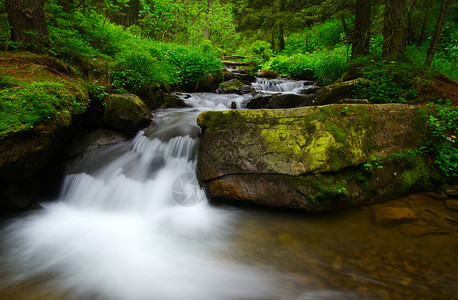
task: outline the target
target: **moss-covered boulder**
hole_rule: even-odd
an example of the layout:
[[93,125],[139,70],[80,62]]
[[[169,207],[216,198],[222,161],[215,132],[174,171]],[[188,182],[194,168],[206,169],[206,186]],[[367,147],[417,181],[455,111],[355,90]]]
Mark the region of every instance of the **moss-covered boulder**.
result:
[[146,105],[138,96],[131,94],[126,94],[120,95],[114,94],[109,96],[106,102],[107,104],[103,117],[103,120],[113,129],[126,134],[134,134],[143,128],[149,125],[151,121],[151,113]]
[[204,112],[198,117],[198,123],[203,130],[198,159],[198,176],[211,199],[229,202],[250,202],[269,206],[295,208],[312,211],[333,210],[384,200],[418,189],[425,189],[431,187],[426,157],[417,148],[424,143],[425,133],[426,113],[419,108],[400,104],[383,105],[333,105],[277,110],[247,110]]
[[240,95],[249,93],[253,94],[254,93],[254,89],[249,85],[245,84],[239,80],[237,79],[231,79],[231,80],[223,82],[220,85],[216,92],[220,94],[227,94],[231,93],[240,94]]

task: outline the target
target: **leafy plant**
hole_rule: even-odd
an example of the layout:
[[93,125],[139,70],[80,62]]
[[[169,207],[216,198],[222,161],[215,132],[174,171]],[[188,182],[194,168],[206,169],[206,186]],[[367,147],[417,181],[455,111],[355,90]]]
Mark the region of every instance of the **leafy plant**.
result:
[[430,138],[426,145],[423,149],[434,157],[434,164],[445,177],[450,178],[454,178],[458,177],[458,147],[456,142],[458,134],[458,108],[447,101],[445,105],[431,104],[428,106],[432,107],[433,111],[428,118],[428,131]]

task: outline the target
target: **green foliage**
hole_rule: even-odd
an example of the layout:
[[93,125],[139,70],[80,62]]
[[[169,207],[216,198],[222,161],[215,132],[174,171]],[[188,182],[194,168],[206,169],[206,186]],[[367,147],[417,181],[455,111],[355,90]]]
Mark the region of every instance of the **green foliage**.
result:
[[249,60],[252,64],[255,69],[258,69],[270,59],[273,54],[271,48],[271,44],[264,41],[258,40],[251,44],[249,48],[249,52],[248,56]]
[[428,116],[428,131],[430,138],[423,150],[433,155],[435,165],[446,178],[454,178],[458,177],[458,147],[456,142],[458,134],[458,107],[453,106],[448,100],[445,105],[433,104],[429,106],[433,108],[433,112]]
[[345,49],[341,47],[332,51],[330,50],[325,50],[315,51],[314,53],[298,54],[291,56],[287,56],[279,55],[271,59],[264,67],[278,72],[282,76],[289,76],[298,79],[316,79],[318,84],[325,85],[331,84],[341,77],[347,68]]
[[329,20],[323,23],[317,23],[311,28],[301,32],[291,34],[286,41],[283,53],[290,55],[301,53],[311,53],[318,50],[327,49],[332,49],[341,44],[344,31],[340,21],[336,20]]
[[79,102],[76,95],[67,89],[69,88],[63,84],[45,82],[43,83],[34,83],[29,85],[25,84],[17,85],[13,88],[5,89],[0,89],[0,135],[4,135],[10,132],[33,128],[36,123],[56,117],[62,118],[68,120],[71,114],[83,113],[86,107],[86,104]]
[[418,96],[418,92],[415,88],[415,78],[419,77],[422,68],[412,63],[400,62],[396,61],[376,60],[367,58],[363,58],[354,63],[359,75],[364,78],[370,80],[369,82],[360,83],[357,87],[354,97],[367,99],[372,103],[405,103],[410,100],[414,99]]

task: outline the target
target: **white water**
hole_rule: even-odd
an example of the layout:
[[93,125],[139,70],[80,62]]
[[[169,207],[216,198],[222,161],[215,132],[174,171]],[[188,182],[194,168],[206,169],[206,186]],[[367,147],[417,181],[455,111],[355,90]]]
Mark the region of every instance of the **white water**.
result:
[[[239,107],[246,97],[233,95],[197,94],[187,101],[195,108],[182,110],[172,109],[160,111],[155,117],[156,125],[140,133],[133,139],[130,150],[92,176],[84,173],[67,175],[58,201],[46,205],[44,210],[18,220],[6,229],[3,236],[4,255],[1,259],[7,272],[8,280],[3,279],[2,286],[27,286],[35,283],[68,299],[269,299],[276,298],[275,282],[266,270],[233,262],[227,256],[231,246],[227,239],[232,233],[237,217],[232,210],[209,207],[203,192],[198,189],[194,178],[182,191],[195,200],[194,206],[182,206],[174,200],[173,192],[179,175],[195,173],[197,140],[199,129],[196,124],[196,118],[201,111],[209,109],[227,109],[234,100]],[[35,299],[32,291],[29,299]]]
[[253,88],[257,91],[267,93],[298,93],[302,89],[310,86],[304,86],[305,81],[296,81],[277,79],[271,79],[257,78],[257,82],[253,83]]

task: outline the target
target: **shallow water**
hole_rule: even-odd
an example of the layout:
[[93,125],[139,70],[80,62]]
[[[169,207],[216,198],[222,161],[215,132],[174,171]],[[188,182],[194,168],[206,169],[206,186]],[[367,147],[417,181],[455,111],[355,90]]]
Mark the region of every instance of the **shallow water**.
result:
[[[454,299],[458,288],[458,261],[456,251],[458,247],[458,213],[444,207],[443,202],[420,194],[390,202],[344,211],[313,215],[295,212],[210,206],[194,177],[199,129],[194,121],[202,110],[227,109],[234,100],[239,108],[248,96],[205,94],[195,94],[187,101],[194,106],[190,109],[172,109],[155,112],[156,125],[141,132],[127,145],[110,147],[110,158],[99,167],[94,168],[94,156],[79,161],[79,168],[88,172],[67,175],[58,200],[43,204],[46,209],[4,222],[0,255],[0,299],[265,299]],[[415,213],[416,219],[389,228],[373,221],[379,207],[407,207]]]

